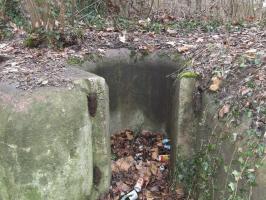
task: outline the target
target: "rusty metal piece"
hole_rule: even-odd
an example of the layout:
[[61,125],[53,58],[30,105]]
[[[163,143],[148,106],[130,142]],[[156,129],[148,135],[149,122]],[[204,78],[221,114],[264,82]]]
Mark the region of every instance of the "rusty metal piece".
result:
[[98,103],[97,100],[97,94],[95,93],[90,93],[87,97],[88,105],[88,109],[90,116],[95,117],[96,115]]

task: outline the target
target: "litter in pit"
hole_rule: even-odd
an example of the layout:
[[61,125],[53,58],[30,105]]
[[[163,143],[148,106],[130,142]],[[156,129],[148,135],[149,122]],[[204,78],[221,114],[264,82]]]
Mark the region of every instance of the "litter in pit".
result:
[[181,186],[172,187],[169,181],[170,144],[170,140],[164,137],[164,135],[160,133],[156,133],[148,131],[143,131],[139,134],[135,134],[130,130],[126,130],[120,133],[112,135],[111,139],[112,161],[112,175],[111,186],[108,194],[107,194],[99,200],[137,200],[135,199],[144,200],[177,200],[184,199],[185,194]]

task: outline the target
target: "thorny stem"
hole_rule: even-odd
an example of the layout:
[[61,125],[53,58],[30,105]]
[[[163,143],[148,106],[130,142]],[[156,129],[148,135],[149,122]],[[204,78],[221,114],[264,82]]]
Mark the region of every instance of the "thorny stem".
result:
[[237,180],[236,182],[236,186],[233,196],[233,200],[235,198],[238,188],[239,180],[241,179],[242,175],[245,170],[247,163],[249,159],[249,156],[245,161],[243,169],[241,171],[240,176]]
[[[228,168],[228,171],[229,171],[230,168],[231,170],[232,163],[234,159],[235,153],[236,155],[237,147],[235,147],[235,148],[232,155]],[[228,180],[229,176],[229,174],[227,171],[227,174],[225,184],[224,190],[226,190]]]
[[251,185],[250,187],[249,196],[249,200],[251,200],[252,195],[252,191],[253,187]]

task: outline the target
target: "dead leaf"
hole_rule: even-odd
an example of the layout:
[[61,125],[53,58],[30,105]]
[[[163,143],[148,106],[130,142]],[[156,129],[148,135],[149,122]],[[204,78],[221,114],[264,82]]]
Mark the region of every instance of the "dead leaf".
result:
[[126,133],[127,139],[131,141],[132,139],[133,141],[134,137],[133,132],[129,131],[124,132]]
[[153,175],[156,175],[158,170],[158,168],[156,164],[154,163],[152,163],[150,167],[150,170]]
[[146,27],[151,21],[151,20],[152,19],[148,18],[145,20],[140,20],[138,21],[139,25]]
[[123,43],[126,43],[126,36],[127,32],[126,31],[122,31],[122,35],[119,35],[119,41]]
[[155,48],[153,46],[149,45],[141,45],[137,48],[140,50],[152,53],[153,51],[154,53]]
[[151,149],[152,155],[151,155],[153,160],[157,160],[159,152],[159,151],[158,147],[153,148]]
[[174,41],[168,41],[165,43],[174,47],[176,44],[176,42]]
[[48,80],[44,80],[40,83],[43,85],[44,85],[48,84]]
[[222,81],[219,77],[213,77],[212,79],[212,83],[209,88],[210,90],[215,92],[215,91],[219,90],[221,85]]
[[159,190],[159,186],[157,185],[153,185],[155,186],[151,187],[150,191],[154,192],[158,192]]
[[128,157],[121,158],[115,162],[116,166],[120,169],[118,170],[124,171],[128,171],[130,167],[134,164],[134,158],[132,156],[128,156]]
[[177,49],[179,53],[183,53],[188,51],[192,48],[194,47],[191,45],[183,45],[182,47],[178,47]]
[[229,104],[225,104],[219,111],[219,117],[222,118],[223,118],[225,114],[227,114],[230,110],[230,105]]
[[204,39],[202,38],[198,38],[196,41],[196,43],[200,43],[204,41]]
[[152,193],[152,191],[151,193],[148,189],[146,192],[145,190],[145,195],[147,200],[154,200],[155,199]]
[[114,31],[114,27],[107,27],[106,30],[108,32],[113,32]]
[[114,161],[112,161],[111,168],[112,172],[116,172],[115,173],[119,172],[119,168],[118,167]]
[[247,94],[252,91],[250,88],[244,86],[242,87],[241,87],[240,91],[242,96],[246,95]]
[[121,193],[121,191],[125,192],[130,190],[130,187],[126,184],[121,181],[117,182],[116,183],[117,187]]
[[168,34],[173,35],[177,34],[177,30],[168,28],[166,31]]

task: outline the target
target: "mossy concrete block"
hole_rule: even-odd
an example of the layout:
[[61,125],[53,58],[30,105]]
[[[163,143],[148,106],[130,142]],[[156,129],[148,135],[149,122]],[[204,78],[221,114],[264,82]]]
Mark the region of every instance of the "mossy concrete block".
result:
[[175,86],[175,90],[173,94],[172,101],[172,107],[170,132],[172,140],[171,163],[171,171],[173,180],[176,172],[175,165],[177,161],[178,163],[177,156],[182,155],[188,158],[192,156],[194,151],[195,135],[195,127],[194,129],[195,123],[194,119],[193,100],[193,95],[195,88],[196,80],[193,78],[181,78],[180,80],[176,80],[174,84]]
[[[31,92],[27,92],[15,89],[13,86],[1,84],[0,87],[0,200],[38,200],[53,199],[64,200],[68,199],[79,200],[96,200],[98,196],[109,189],[111,173],[110,166],[109,117],[109,112],[108,89],[103,78],[97,76],[89,73],[78,70],[70,70],[65,72],[65,75],[72,83],[70,88],[40,88]],[[88,98],[91,93],[97,93],[98,106],[95,115],[90,115],[89,100]]]
[[262,167],[260,168],[259,169],[257,173],[257,187],[255,187],[253,188],[252,197],[253,200],[265,200],[266,194],[266,161],[264,161]]
[[111,149],[110,138],[109,123],[110,119],[109,114],[109,90],[104,78],[96,76],[87,80],[78,80],[74,82],[81,87],[81,89],[87,93],[92,94],[96,97],[97,101],[93,103],[96,105],[93,105],[97,111],[95,116],[91,117],[92,129],[93,153],[93,172],[94,176],[93,183],[93,189],[91,194],[89,198],[91,200],[95,200],[99,198],[103,194],[108,191],[110,185],[111,177]]
[[6,200],[57,199],[85,199],[91,192],[93,176],[92,136],[91,132],[92,126],[87,109],[87,99],[83,92],[77,89],[44,89],[29,93],[20,92],[7,87],[0,90],[0,172],[1,176],[0,191],[0,199]]

